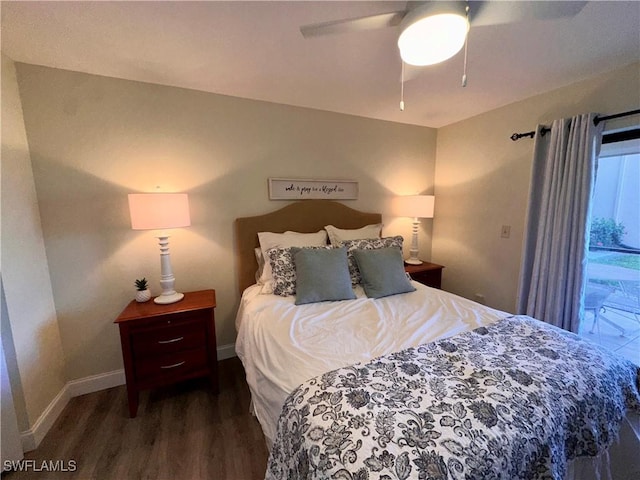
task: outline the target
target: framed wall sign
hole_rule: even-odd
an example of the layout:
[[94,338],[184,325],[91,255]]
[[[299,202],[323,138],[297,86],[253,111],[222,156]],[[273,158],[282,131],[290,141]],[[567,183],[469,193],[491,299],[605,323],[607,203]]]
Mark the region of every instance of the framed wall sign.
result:
[[350,180],[329,180],[301,179],[269,178],[269,199],[274,200],[325,199],[358,199],[358,182]]

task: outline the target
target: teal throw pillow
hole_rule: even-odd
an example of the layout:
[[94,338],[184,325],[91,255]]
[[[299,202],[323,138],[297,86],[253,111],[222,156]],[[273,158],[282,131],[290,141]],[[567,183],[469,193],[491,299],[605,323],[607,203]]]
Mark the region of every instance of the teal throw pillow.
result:
[[346,248],[311,249],[291,247],[291,253],[294,261],[296,273],[296,305],[328,301],[348,300],[356,298],[351,282],[348,265]]
[[388,247],[371,250],[363,250],[357,249],[352,252],[355,259],[362,278],[362,285],[367,296],[371,298],[379,298],[402,293],[412,292],[416,290],[410,282],[405,272],[401,249],[394,247]]

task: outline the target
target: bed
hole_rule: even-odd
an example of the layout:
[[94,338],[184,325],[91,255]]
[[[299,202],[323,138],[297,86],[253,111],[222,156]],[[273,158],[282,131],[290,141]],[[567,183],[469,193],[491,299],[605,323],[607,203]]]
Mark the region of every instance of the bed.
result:
[[258,233],[291,231],[310,234],[330,225],[350,231],[381,223],[381,215],[356,211],[336,202],[306,200],[265,215],[235,220],[239,288],[243,294],[236,319],[237,337],[236,350],[243,363],[252,397],[252,409],[261,425],[270,451],[266,479],[543,479],[640,478],[639,374],[638,367],[572,334],[525,316],[514,316],[414,282],[407,292],[370,299],[366,278],[352,288],[353,298],[296,305],[299,294],[284,296],[268,293],[256,282]]

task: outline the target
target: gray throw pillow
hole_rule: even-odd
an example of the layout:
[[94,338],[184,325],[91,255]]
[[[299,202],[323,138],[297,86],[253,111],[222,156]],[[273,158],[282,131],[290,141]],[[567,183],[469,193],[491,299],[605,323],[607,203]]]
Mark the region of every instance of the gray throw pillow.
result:
[[358,267],[352,252],[356,250],[361,250],[378,249],[388,247],[396,247],[401,250],[403,246],[403,236],[395,236],[393,237],[389,237],[369,239],[347,240],[342,243],[347,249],[347,253],[350,273],[353,285],[360,284],[362,280]]
[[412,292],[416,290],[411,284],[405,273],[401,249],[394,247],[389,247],[371,250],[363,250],[357,249],[352,252],[355,259],[362,278],[362,286],[367,296],[371,298],[378,298],[403,293]]
[[296,297],[295,304],[298,305],[326,301],[348,300],[357,298],[352,288],[348,265],[346,248],[312,249],[291,247],[291,253],[294,261],[296,273]]
[[296,290],[296,272],[292,249],[299,250],[302,248],[307,249],[331,249],[331,246],[310,246],[308,247],[295,247],[275,248],[268,250],[267,254],[272,270],[272,286],[273,294],[281,296],[290,296],[295,294]]

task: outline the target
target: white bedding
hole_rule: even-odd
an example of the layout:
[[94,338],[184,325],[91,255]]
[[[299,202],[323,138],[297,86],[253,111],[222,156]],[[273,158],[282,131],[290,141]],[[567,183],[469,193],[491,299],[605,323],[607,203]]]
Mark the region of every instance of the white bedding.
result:
[[415,292],[391,296],[375,300],[366,297],[361,287],[356,287],[357,300],[318,303],[298,306],[293,305],[295,298],[260,294],[261,286],[254,285],[244,291],[236,320],[237,337],[236,351],[243,363],[251,393],[255,412],[270,446],[275,434],[277,421],[286,397],[304,381],[328,371],[450,336],[493,323],[509,315],[446,292],[412,282],[416,288]]

